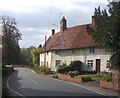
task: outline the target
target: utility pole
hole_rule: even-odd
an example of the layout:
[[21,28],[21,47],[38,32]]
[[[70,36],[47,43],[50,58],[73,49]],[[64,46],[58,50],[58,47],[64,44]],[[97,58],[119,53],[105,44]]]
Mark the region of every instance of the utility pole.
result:
[[63,13],[60,13],[60,21],[62,17],[62,15]]
[[45,50],[44,61],[44,70],[46,70],[46,42],[47,36],[45,36]]

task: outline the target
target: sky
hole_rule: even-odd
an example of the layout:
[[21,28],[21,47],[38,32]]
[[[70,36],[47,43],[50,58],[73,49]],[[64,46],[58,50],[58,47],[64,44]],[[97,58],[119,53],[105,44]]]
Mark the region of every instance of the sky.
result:
[[48,39],[49,37],[52,33],[51,34],[51,29],[54,28],[57,33],[60,29],[60,20],[64,15],[67,20],[67,27],[71,27],[73,26],[91,23],[91,16],[94,15],[95,6],[97,9],[100,5],[101,9],[106,9],[108,4],[108,1],[106,0],[2,0],[0,3],[0,15],[5,15],[10,16],[16,18],[17,23],[17,27],[20,31],[22,39],[19,42],[21,48],[27,48],[31,46],[37,47],[41,44],[43,45],[45,41],[44,40],[46,35]]

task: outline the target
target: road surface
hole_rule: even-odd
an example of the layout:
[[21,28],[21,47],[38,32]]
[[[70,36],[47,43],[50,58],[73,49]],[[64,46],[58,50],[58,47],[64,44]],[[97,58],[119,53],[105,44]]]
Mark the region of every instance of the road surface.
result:
[[104,96],[100,94],[91,90],[85,88],[79,85],[72,83],[64,81],[51,78],[39,75],[35,73],[28,69],[20,68],[16,68],[15,71],[16,69],[15,73],[11,74],[13,75],[9,77],[7,85],[8,85],[8,87],[11,91],[14,96],[19,96],[23,97],[28,96]]

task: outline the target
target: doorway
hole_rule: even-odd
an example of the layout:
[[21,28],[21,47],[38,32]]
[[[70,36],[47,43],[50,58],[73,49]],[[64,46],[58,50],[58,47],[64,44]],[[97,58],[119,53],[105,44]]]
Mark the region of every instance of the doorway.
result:
[[101,60],[100,59],[96,59],[96,72],[100,72],[101,66]]

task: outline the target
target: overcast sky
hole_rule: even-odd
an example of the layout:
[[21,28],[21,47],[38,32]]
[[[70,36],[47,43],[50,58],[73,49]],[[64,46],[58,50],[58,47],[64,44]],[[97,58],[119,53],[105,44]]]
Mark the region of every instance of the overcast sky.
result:
[[6,15],[10,16],[15,17],[18,24],[17,23],[18,30],[19,28],[21,35],[22,33],[22,39],[20,42],[20,46],[21,48],[25,47],[26,48],[32,46],[38,47],[41,43],[43,46],[44,42],[44,36],[47,35],[47,39],[51,34],[51,28],[55,28],[56,30],[56,32],[58,32],[60,27],[60,20],[62,16],[65,16],[67,20],[67,26],[69,27],[84,24],[91,23],[91,16],[94,15],[94,11],[95,7],[101,6],[102,9],[106,9],[108,4],[107,0],[2,0],[0,3],[0,14],[2,15]]

